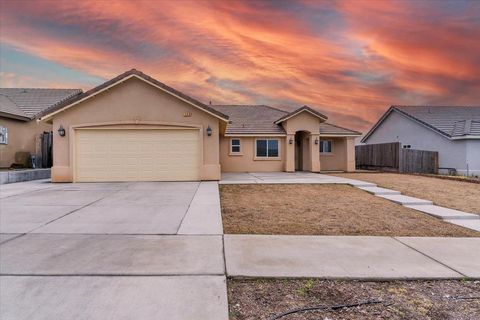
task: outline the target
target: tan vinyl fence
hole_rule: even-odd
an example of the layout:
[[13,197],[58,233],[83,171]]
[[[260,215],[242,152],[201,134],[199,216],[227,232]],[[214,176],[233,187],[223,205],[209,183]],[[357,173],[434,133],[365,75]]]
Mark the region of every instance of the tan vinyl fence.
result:
[[358,169],[372,169],[405,173],[438,173],[438,152],[431,151],[402,148],[401,143],[397,142],[389,143],[363,145],[356,146],[356,165]]

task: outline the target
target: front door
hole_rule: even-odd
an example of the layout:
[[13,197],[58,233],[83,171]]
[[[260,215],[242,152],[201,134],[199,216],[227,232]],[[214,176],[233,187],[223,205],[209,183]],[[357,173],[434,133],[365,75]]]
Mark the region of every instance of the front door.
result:
[[302,171],[303,169],[303,141],[301,134],[297,133],[295,136],[295,170],[298,171]]

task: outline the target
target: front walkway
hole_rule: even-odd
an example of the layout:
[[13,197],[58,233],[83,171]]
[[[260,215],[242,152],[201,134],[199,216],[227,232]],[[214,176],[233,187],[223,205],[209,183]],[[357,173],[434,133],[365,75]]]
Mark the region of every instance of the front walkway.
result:
[[356,180],[308,172],[294,172],[290,173],[286,172],[264,172],[260,173],[223,173],[219,184],[304,184],[348,184],[356,186],[376,186],[375,184],[367,182]]
[[480,216],[475,214],[433,205],[432,201],[403,195],[399,191],[388,189],[378,187],[376,184],[364,181],[308,172],[294,172],[290,173],[284,172],[265,172],[261,173],[223,173],[220,184],[347,184],[362,190],[404,206],[438,218],[450,223],[454,224],[480,232]]

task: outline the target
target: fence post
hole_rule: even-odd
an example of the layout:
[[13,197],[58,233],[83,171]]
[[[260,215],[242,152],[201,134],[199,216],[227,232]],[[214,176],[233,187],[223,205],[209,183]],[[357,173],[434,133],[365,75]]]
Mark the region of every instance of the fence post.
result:
[[400,173],[404,173],[404,157],[403,148],[401,147],[401,143],[398,143],[398,165],[398,172]]

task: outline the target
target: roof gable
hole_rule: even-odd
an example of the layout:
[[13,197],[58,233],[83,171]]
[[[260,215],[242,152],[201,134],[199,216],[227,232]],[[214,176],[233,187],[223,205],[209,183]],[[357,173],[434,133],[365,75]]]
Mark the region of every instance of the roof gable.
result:
[[305,105],[283,116],[275,121],[275,124],[279,124],[301,113],[306,112],[307,112],[319,118],[324,121],[328,119],[328,117],[317,111]]
[[361,142],[366,142],[369,137],[383,122],[392,112],[396,112],[411,120],[416,122],[433,131],[449,139],[475,138],[479,137],[476,123],[480,123],[480,107],[466,106],[394,106],[390,107],[364,137]]
[[188,96],[177,90],[170,87],[147,75],[135,69],[132,69],[90,90],[51,108],[42,113],[42,120],[47,120],[51,118],[56,114],[74,106],[98,94],[134,77],[143,81],[187,103],[223,121],[228,121],[228,116],[206,105],[195,99]]

